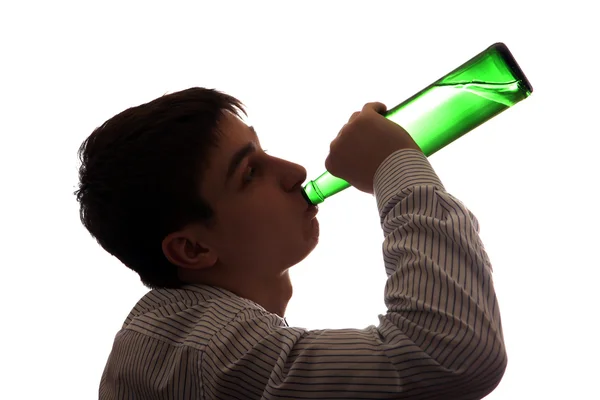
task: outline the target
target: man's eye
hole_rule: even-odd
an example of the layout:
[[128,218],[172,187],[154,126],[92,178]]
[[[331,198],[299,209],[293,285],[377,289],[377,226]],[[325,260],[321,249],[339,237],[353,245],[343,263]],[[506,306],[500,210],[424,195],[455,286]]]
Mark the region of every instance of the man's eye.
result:
[[[252,179],[254,176],[254,172],[259,168],[249,167],[250,173],[246,174],[243,179],[243,184],[245,185],[249,183]],[[266,150],[262,150],[266,153],[268,151]]]
[[248,184],[252,179],[254,176],[254,174],[255,168],[251,167],[249,168],[250,172],[244,176],[243,182],[244,184]]

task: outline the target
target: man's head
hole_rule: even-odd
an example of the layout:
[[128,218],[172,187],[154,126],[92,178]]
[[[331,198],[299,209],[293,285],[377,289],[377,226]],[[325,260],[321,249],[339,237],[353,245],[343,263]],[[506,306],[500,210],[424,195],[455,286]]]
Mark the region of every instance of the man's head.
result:
[[218,285],[231,279],[250,283],[284,274],[290,267],[304,259],[316,246],[318,239],[318,222],[306,213],[307,204],[301,193],[301,186],[307,177],[303,167],[266,154],[253,128],[246,125],[239,117],[244,108],[237,99],[214,90],[193,88],[161,97],[149,103],[123,111],[95,130],[84,142],[79,151],[82,164],[79,171],[80,187],[76,194],[81,205],[80,214],[82,222],[103,248],[141,276],[142,282],[149,288],[178,287],[183,283],[202,283]]

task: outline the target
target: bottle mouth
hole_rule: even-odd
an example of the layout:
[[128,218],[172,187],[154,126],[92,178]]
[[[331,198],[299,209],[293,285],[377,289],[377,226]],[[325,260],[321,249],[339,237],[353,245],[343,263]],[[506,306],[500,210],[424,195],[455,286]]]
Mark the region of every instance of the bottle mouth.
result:
[[316,205],[321,203],[324,201],[324,197],[318,187],[314,182],[315,181],[311,181],[302,188],[302,194],[306,201],[308,205]]
[[311,202],[309,197],[306,192],[304,188],[301,188],[301,193],[303,197],[307,203],[308,205],[307,209],[314,205],[313,204],[312,202]]

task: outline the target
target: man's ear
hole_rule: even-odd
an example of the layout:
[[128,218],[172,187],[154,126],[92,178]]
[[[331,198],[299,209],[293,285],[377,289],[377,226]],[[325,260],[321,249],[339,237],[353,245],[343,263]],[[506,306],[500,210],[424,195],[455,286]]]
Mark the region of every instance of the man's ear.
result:
[[197,237],[191,231],[183,231],[175,232],[168,235],[162,242],[162,251],[166,258],[173,264],[185,269],[203,269],[212,267],[218,259],[216,252],[208,245],[199,241]]

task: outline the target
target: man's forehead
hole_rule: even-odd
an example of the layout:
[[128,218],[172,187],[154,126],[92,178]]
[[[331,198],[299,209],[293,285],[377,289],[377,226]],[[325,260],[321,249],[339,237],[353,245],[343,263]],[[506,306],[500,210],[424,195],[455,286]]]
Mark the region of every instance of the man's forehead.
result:
[[226,114],[220,124],[220,128],[224,134],[232,139],[236,139],[247,140],[248,138],[257,140],[258,136],[254,127],[250,124],[248,120],[234,114],[227,110],[226,109]]

